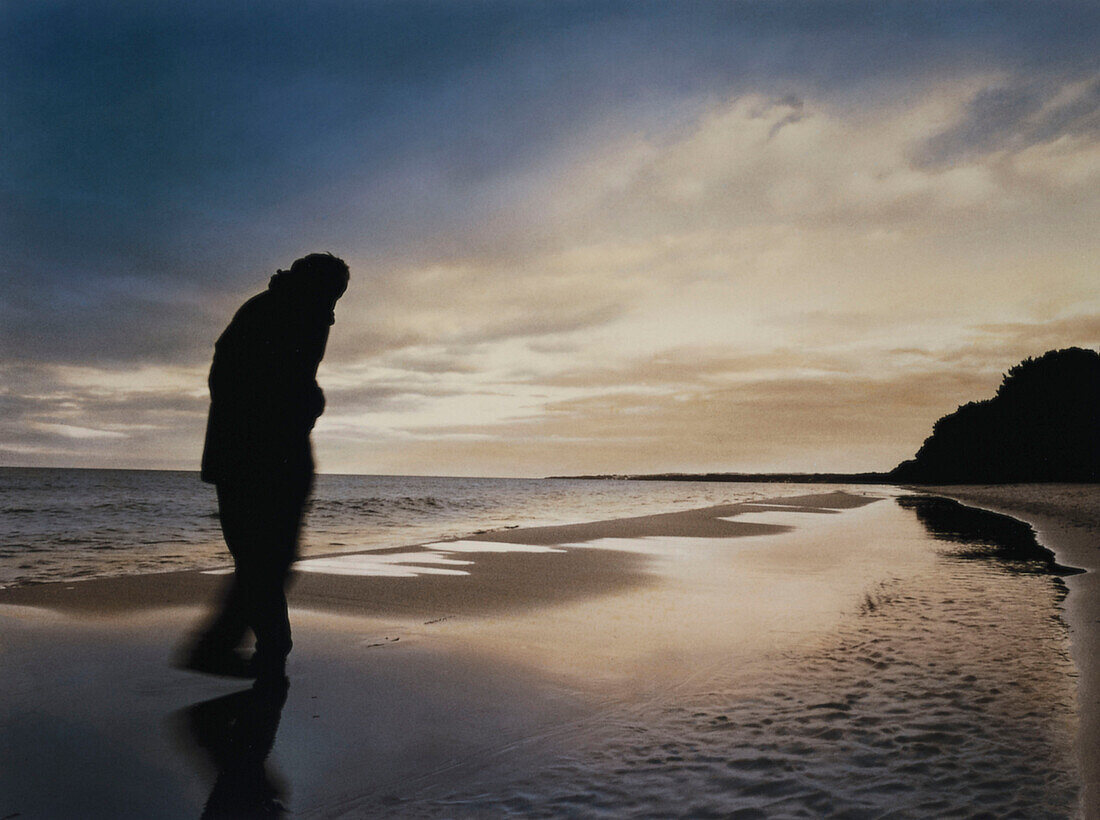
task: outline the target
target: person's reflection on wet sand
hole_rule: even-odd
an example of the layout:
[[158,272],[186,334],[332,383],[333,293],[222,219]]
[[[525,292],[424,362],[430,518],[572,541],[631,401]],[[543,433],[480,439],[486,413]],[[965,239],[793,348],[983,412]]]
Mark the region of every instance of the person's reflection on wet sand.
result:
[[200,817],[211,820],[226,818],[272,818],[285,816],[286,810],[282,802],[284,790],[279,784],[279,778],[269,771],[267,760],[273,746],[289,687],[288,679],[265,678],[256,682],[251,688],[196,704],[179,712],[187,744],[201,753],[216,771],[216,780]]

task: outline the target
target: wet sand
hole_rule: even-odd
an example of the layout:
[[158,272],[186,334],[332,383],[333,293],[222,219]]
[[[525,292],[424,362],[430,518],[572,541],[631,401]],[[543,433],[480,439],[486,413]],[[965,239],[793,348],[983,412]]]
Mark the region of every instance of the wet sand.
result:
[[0,590],[1,653],[6,674],[0,684],[0,817],[193,817],[228,800],[279,801],[296,817],[627,816],[860,816],[1073,815],[1081,776],[1072,758],[1074,680],[1065,627],[1057,617],[1063,589],[1040,557],[974,559],[964,542],[932,537],[927,521],[894,500],[892,488],[854,488],[850,491],[586,525],[482,533],[467,539],[303,562],[293,596],[295,635],[288,694],[173,670],[169,657],[222,579],[210,573],[178,573]]
[[1072,655],[1079,672],[1078,705],[1082,723],[1077,743],[1081,770],[1085,775],[1084,803],[1089,817],[1100,817],[1100,485],[1029,484],[1025,485],[935,487],[926,492],[957,499],[968,504],[1008,515],[1031,524],[1040,542],[1053,551],[1060,563],[1087,571],[1065,578],[1069,592],[1065,605],[1065,617],[1070,630]]

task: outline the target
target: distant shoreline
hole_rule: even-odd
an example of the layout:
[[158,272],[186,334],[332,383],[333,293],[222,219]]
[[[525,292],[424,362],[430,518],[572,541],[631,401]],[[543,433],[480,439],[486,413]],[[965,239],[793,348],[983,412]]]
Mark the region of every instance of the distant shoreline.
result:
[[840,484],[895,484],[889,473],[866,472],[862,473],[702,473],[616,474],[582,475],[548,475],[546,479],[660,481],[730,482],[753,483],[817,483]]
[[[573,475],[547,475],[546,480],[608,480],[631,481],[680,481],[703,482],[754,483],[857,484],[926,487],[932,488],[944,486],[942,482],[901,479],[889,473],[866,472],[862,473],[700,473],[616,474]],[[1051,479],[1046,481],[1020,482],[999,482],[977,481],[955,484],[951,486],[1009,487],[1024,484],[1069,485],[1092,486],[1097,482],[1086,482]]]

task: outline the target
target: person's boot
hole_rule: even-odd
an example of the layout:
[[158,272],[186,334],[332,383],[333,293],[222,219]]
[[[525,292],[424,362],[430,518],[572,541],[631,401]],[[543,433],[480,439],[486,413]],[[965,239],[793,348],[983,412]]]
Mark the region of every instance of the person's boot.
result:
[[286,679],[286,655],[281,653],[269,653],[261,650],[254,653],[249,663],[251,675],[259,681],[281,681]]
[[181,669],[220,676],[247,679],[255,678],[256,674],[250,661],[240,650],[233,648],[215,647],[200,643],[183,652],[176,662],[176,666]]

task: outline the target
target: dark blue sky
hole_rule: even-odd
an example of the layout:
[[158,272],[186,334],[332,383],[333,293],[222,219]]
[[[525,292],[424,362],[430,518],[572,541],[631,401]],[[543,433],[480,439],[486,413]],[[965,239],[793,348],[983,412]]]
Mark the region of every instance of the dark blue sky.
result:
[[[1099,7],[1090,3],[828,2],[658,3],[221,3],[77,2],[5,3],[0,47],[3,217],[0,227],[5,355],[36,358],[124,360],[183,354],[204,311],[186,298],[237,286],[313,246],[384,255],[401,252],[435,233],[473,231],[487,212],[508,206],[498,182],[533,166],[551,166],[607,121],[655,132],[674,128],[707,101],[749,90],[848,97],[855,103],[896,92],[898,82],[982,68],[1040,80],[1095,70]],[[152,320],[161,338],[133,349],[143,318]]]

